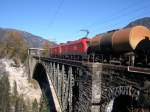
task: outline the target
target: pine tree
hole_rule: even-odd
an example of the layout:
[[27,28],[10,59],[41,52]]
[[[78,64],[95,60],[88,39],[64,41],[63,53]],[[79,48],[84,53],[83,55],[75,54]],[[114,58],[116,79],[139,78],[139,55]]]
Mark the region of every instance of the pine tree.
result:
[[17,85],[16,81],[14,81],[13,88],[13,93],[12,94],[15,100],[15,102],[18,96]]
[[31,99],[26,99],[26,109],[27,111],[25,112],[33,112],[32,109],[32,104],[30,100]]
[[36,98],[32,104],[32,112],[39,112],[38,109],[38,104]]
[[27,112],[27,108],[25,104],[25,102],[23,98],[23,95],[21,95],[21,96],[17,98],[15,106],[15,112]]
[[15,110],[16,100],[17,102],[18,97],[17,84],[15,80],[13,84],[12,93],[10,95],[10,104],[12,109],[14,109],[14,111],[12,110],[14,112]]
[[48,105],[48,101],[45,95],[43,95],[40,100],[40,107],[39,112],[49,112],[50,111]]
[[2,75],[4,76],[0,79],[0,112],[9,112],[10,106],[10,102],[9,104],[10,100],[10,92],[9,94],[10,90],[10,87],[9,82],[8,75],[4,74],[6,75]]

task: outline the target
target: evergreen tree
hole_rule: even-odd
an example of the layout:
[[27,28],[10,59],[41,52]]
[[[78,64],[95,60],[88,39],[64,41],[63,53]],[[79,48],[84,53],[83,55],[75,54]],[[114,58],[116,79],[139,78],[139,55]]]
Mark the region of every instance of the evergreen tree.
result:
[[49,112],[50,111],[48,105],[48,101],[45,95],[43,95],[40,100],[40,105],[39,112]]
[[38,109],[38,104],[36,98],[32,104],[32,112],[39,112]]
[[27,108],[25,104],[25,102],[23,98],[23,95],[21,95],[21,96],[17,98],[15,106],[15,112],[27,112]]
[[7,76],[6,74],[2,76],[0,80],[0,112],[9,112],[10,110],[9,111],[10,107],[10,106],[9,102],[11,101],[9,101],[10,99],[9,95],[10,97],[10,92],[9,94],[10,90],[10,86],[9,83],[8,74]]
[[26,109],[27,111],[25,112],[32,112],[32,102],[31,104],[30,99],[27,99],[26,102]]
[[16,81],[15,80],[13,86],[13,90],[12,97],[13,95],[15,102],[18,96],[17,85]]
[[[18,94],[16,81],[15,80],[13,84],[12,93],[10,95],[10,101],[11,109],[12,107],[15,111],[15,106],[18,98]],[[12,109],[12,111],[13,111],[13,110]]]

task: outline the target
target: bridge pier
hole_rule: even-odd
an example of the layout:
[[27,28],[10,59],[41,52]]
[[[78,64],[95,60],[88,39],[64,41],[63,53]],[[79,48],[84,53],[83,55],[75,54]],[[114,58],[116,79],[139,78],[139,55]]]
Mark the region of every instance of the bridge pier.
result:
[[92,77],[92,97],[91,101],[92,105],[91,108],[91,112],[99,112],[100,108],[101,93],[101,81],[102,83],[101,78],[102,66],[99,65],[99,63],[94,63],[96,64],[90,63],[89,63],[85,66],[89,66],[88,67],[90,71],[90,73]]

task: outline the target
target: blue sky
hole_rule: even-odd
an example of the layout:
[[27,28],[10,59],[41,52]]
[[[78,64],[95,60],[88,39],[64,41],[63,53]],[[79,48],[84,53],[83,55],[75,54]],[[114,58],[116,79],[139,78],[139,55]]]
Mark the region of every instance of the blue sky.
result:
[[120,28],[126,25],[130,22],[139,18],[146,17],[150,17],[150,0],[0,0],[0,27],[5,28],[12,28],[21,30],[26,31],[45,38],[49,40],[55,41],[59,43],[68,41],[69,40],[75,40],[80,38],[84,36],[86,33],[79,30],[83,29],[88,29],[90,32],[89,38],[97,34],[108,31],[113,29]]

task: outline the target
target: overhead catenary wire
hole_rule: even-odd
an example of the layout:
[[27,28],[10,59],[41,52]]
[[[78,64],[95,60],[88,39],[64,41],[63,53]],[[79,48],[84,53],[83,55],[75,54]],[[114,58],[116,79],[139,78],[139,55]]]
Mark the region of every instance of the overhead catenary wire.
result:
[[50,27],[52,27],[54,24],[61,9],[63,5],[65,0],[61,0],[55,12],[54,13],[54,14],[50,23]]
[[146,4],[148,3],[144,4],[144,6],[138,7],[135,5],[131,8],[133,9],[129,8],[129,7],[133,5],[133,4],[130,5],[125,8],[124,8],[120,10],[119,9],[119,13],[113,15],[110,19],[110,16],[109,19],[99,22],[98,21],[91,23],[93,24],[88,25],[88,28],[94,27],[94,26],[99,24],[101,27],[104,27],[108,29],[114,29],[114,27],[110,24],[116,23],[113,21],[120,21],[120,19],[125,18],[123,17],[131,15],[132,16],[131,14],[136,14],[142,10],[147,8],[147,6],[148,8],[150,4]]
[[108,29],[113,29],[117,27],[115,26],[122,27],[121,24],[124,22],[126,21],[124,20],[129,21],[134,20],[138,18],[144,14],[145,14],[145,12],[149,13],[147,12],[148,10],[147,11],[143,10],[149,7],[146,7],[140,10],[135,13],[134,12],[127,15],[125,15],[121,17],[120,16],[118,20],[116,16],[116,19],[113,20],[113,22],[111,21],[104,24],[103,23],[103,27],[107,28]]
[[132,6],[132,8],[134,4],[135,6],[135,2],[134,2],[132,3],[127,6],[117,10],[117,12],[115,12],[111,15],[113,16],[109,16],[109,20],[105,20],[100,22],[98,21],[96,21],[92,23],[89,25],[87,26],[91,26],[91,27],[96,25],[102,23],[102,24],[107,22],[113,19],[113,18],[117,16],[116,14],[119,14],[120,16],[120,12],[124,13],[122,12],[126,11],[130,9],[128,8]]
[[[125,17],[127,17],[128,21],[131,20],[133,18],[133,19],[136,19],[136,17],[139,17],[140,15],[143,15],[144,13],[147,12],[148,10],[145,10],[146,8],[149,8],[149,6],[150,4],[148,4],[144,6],[139,8],[136,8],[136,9],[132,10],[132,12],[126,12],[127,13],[116,17],[116,19],[113,20],[113,22],[110,21],[109,23],[112,23],[112,25],[116,25],[117,23],[123,23],[121,21],[126,18]],[[120,22],[114,22],[114,21],[120,21]],[[143,12],[142,14],[139,13]],[[110,28],[112,28],[111,26]],[[143,11],[144,11],[144,12]],[[119,18],[119,19],[118,18]],[[129,19],[128,18],[129,18]]]
[[[126,19],[128,21],[134,20],[141,17],[143,14],[148,14],[150,12],[147,10],[147,11],[143,10],[143,9],[145,9],[144,7],[142,10],[138,11],[138,12],[133,14],[131,17],[129,17]],[[113,26],[115,27],[115,25],[122,23],[123,20],[116,20],[118,22],[112,23]],[[135,16],[134,14],[136,14]],[[143,12],[144,11],[144,12]],[[138,15],[137,14],[138,14]]]
[[[117,27],[121,28],[123,26],[119,25],[118,26],[115,24],[119,22],[120,23],[122,22],[123,23],[126,18],[123,17],[127,17],[130,18],[129,21],[132,21],[130,20],[131,18],[135,18],[136,14],[138,18],[139,14],[139,12],[142,12],[140,11],[146,8],[144,7],[149,7],[150,4],[148,3],[143,3],[143,5],[137,6],[136,4],[142,3],[141,2],[142,1],[138,0],[139,2],[131,1],[130,4],[127,4],[126,7],[124,7],[120,9],[118,9],[117,13],[115,10],[113,14],[110,15],[113,15],[108,17],[110,18],[103,20],[105,21],[98,21],[98,20],[92,23],[81,28],[82,29],[87,29],[91,32],[92,27],[96,26],[94,25],[99,25],[102,29],[102,27],[109,30],[114,29],[114,26],[117,26]],[[53,25],[56,20],[59,13],[61,9],[63,4],[64,4],[64,0],[61,0],[60,5],[59,3],[58,9],[57,9],[52,22],[51,26]],[[132,16],[135,15],[134,17]],[[127,16],[129,15],[131,16]],[[77,37],[76,35],[75,37]],[[79,29],[78,30],[79,32]]]

